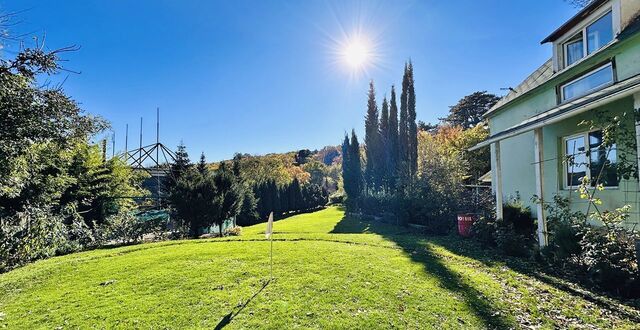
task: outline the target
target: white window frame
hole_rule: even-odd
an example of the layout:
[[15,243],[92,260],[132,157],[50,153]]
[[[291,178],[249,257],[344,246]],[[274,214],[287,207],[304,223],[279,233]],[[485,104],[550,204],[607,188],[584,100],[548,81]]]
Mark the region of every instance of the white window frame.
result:
[[[596,68],[572,80],[562,84],[559,86],[560,92],[560,104],[565,103],[585,96],[600,89],[605,88],[614,84],[616,79],[616,77],[613,66],[613,62],[607,62],[607,63]],[[585,78],[605,68],[606,67],[611,67],[611,82],[593,88],[587,91],[583,94],[570,99],[565,99],[564,94],[564,88],[569,85]]]
[[[562,55],[564,64],[564,68],[572,67],[577,64],[581,62],[585,59],[605,48],[615,40],[615,25],[613,22],[613,18],[614,16],[612,7],[608,7],[608,10],[593,18],[586,23],[579,32],[570,35],[570,37],[565,39],[562,44],[563,48],[563,52]],[[611,40],[606,44],[605,44],[589,55],[588,50],[588,38],[587,29],[596,22],[608,14],[612,14],[612,30],[614,34]],[[581,41],[582,39],[583,56],[572,64],[568,64],[567,45],[572,42],[571,40],[578,34],[582,36]]]
[[582,43],[583,55],[581,58],[570,64],[568,62],[568,55],[567,57],[568,49],[568,45],[576,42],[579,40],[573,40],[576,35],[574,35],[565,42],[562,44],[563,50],[562,56],[563,58],[564,63],[564,67],[567,68],[572,66],[582,61],[586,56],[586,52],[585,44],[586,42],[584,38],[584,33],[579,33],[583,35],[581,39],[579,39]]
[[[553,42],[554,56],[554,72],[561,72],[573,67],[598,53],[602,50],[606,48],[611,44],[617,41],[617,36],[621,30],[621,24],[620,20],[621,14],[621,0],[613,0],[608,4],[603,6],[597,10],[588,17],[579,25],[570,30],[562,37]],[[587,38],[586,29],[595,22],[610,12],[612,16],[612,21],[613,37],[611,41],[592,53],[588,54]],[[582,34],[583,42],[583,57],[570,65],[567,65],[566,56],[566,43],[578,34]]]
[[[567,161],[567,155],[569,155],[569,151],[567,147],[567,141],[573,139],[580,137],[584,138],[585,151],[584,151],[586,162],[587,160],[585,175],[589,178],[591,178],[591,157],[590,153],[591,151],[589,141],[589,134],[594,132],[601,131],[600,129],[595,129],[563,137],[562,138],[562,146],[563,153],[561,158],[562,160],[562,172],[563,182],[562,186],[564,190],[572,190],[578,188],[578,186],[569,185],[568,182],[569,177],[568,166],[570,165]],[[606,190],[614,190],[619,189],[619,182],[614,186],[608,186],[602,187]],[[616,164],[618,161],[618,153],[616,152]],[[589,185],[588,189],[596,189],[590,185]],[[616,145],[616,151],[617,151],[617,143]]]

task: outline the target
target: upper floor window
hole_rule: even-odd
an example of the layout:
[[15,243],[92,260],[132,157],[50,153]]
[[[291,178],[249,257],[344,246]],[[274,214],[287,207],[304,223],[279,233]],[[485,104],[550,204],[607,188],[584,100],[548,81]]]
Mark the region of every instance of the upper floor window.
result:
[[569,66],[588,55],[592,54],[613,40],[613,18],[612,11],[608,11],[608,12],[589,25],[584,28],[570,39],[563,44],[565,64],[565,66]]
[[587,54],[591,54],[604,46],[613,40],[613,30],[612,13],[610,10],[609,12],[587,27],[586,31],[587,39]]
[[576,62],[584,57],[584,44],[582,36],[582,32],[573,37],[569,42],[565,43],[565,51],[566,65],[568,66]]
[[613,68],[612,63],[607,63],[607,64],[576,79],[565,84],[560,87],[561,101],[567,101],[583,96],[608,85],[612,84],[614,79]]

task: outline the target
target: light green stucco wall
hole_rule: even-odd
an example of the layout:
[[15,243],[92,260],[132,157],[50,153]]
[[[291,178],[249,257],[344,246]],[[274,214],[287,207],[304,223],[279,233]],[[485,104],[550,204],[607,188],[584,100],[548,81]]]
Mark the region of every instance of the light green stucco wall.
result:
[[[572,69],[559,75],[534,91],[505,106],[489,117],[489,126],[492,135],[509,128],[537,114],[548,110],[557,106],[556,86],[570,79],[580,72],[588,71],[594,66],[614,56],[618,81],[640,74],[640,38],[636,36],[625,41]],[[633,118],[634,97],[628,97],[569,119],[544,127],[542,131],[544,146],[543,151],[544,199],[549,200],[557,193],[571,198],[573,210],[586,211],[587,203],[579,198],[577,193],[562,189],[564,165],[561,160],[562,137],[586,131],[589,127],[579,126],[580,121],[593,117],[595,111],[603,109],[617,113],[628,112],[629,128],[634,129]],[[536,194],[534,160],[534,137],[532,131],[524,134],[500,141],[503,194],[505,201],[519,195],[523,203],[530,205],[535,215],[535,206],[531,199]],[[627,181],[623,180],[618,188],[607,189],[597,193],[603,202],[602,209],[613,209],[629,203],[632,207],[632,217],[628,224],[640,223],[640,187],[637,180]],[[492,177],[496,178],[496,166],[492,163]]]

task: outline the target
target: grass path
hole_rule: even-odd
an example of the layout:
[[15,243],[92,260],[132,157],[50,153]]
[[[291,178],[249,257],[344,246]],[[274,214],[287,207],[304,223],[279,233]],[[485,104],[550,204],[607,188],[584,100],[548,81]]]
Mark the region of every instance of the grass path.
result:
[[511,259],[506,260],[469,242],[452,237],[424,237],[410,233],[403,228],[377,223],[371,224],[348,218],[337,208],[329,208],[318,212],[294,216],[274,223],[274,280],[266,285],[269,272],[269,243],[264,240],[264,224],[244,228],[243,235],[235,238],[164,242],[84,252],[37,262],[0,276],[0,326],[11,329],[62,328],[155,328],[323,328],[342,329],[381,328],[636,328],[640,319],[640,309],[583,290],[569,283],[538,273],[528,265]]

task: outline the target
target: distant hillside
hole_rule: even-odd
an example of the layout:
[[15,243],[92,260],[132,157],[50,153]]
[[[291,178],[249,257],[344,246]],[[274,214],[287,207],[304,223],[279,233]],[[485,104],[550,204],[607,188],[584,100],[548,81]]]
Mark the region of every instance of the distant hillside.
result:
[[278,185],[289,184],[295,177],[303,184],[312,183],[323,187],[330,193],[335,192],[338,188],[341,177],[341,165],[342,157],[340,147],[336,146],[327,146],[319,150],[312,150],[305,149],[283,153],[272,153],[264,155],[236,154],[233,159],[211,164],[212,168],[217,169],[223,163],[231,168],[238,165],[242,180],[251,186],[274,179]]

